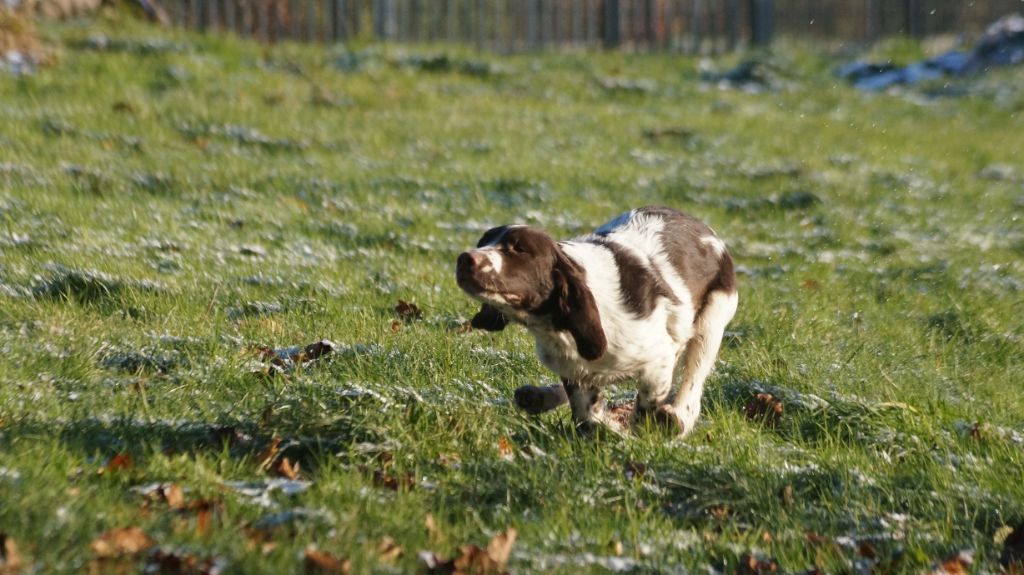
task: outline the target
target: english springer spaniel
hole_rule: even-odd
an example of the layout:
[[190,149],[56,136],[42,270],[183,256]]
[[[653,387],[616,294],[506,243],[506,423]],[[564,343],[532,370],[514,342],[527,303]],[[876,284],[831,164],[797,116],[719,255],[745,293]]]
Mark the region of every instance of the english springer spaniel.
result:
[[[522,325],[534,335],[539,361],[560,376],[563,385],[544,387],[524,386],[515,391],[516,405],[531,413],[541,413],[569,402],[575,424],[586,431],[602,425],[617,431],[621,426],[606,412],[600,389],[609,384],[635,378],[638,388],[633,419],[650,416],[684,434],[691,431],[698,417],[704,383],[712,370],[725,328],[736,312],[738,298],[733,263],[724,244],[707,225],[692,217],[667,207],[644,207],[622,214],[585,236],[558,243],[542,230],[522,225],[501,226],[486,231],[475,248],[459,255],[456,276],[459,287],[484,305],[471,321],[472,327],[498,332],[511,321]],[[678,389],[674,389],[677,364],[683,368]]]

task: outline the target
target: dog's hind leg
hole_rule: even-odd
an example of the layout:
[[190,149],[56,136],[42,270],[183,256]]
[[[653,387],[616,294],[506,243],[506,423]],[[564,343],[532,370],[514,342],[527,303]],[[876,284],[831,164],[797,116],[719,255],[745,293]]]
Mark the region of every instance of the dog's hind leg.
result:
[[553,410],[569,402],[568,396],[562,383],[548,386],[537,386],[525,385],[516,389],[514,393],[514,401],[517,406],[527,413],[534,415]]
[[598,387],[563,378],[563,385],[567,394],[572,416],[573,422],[582,433],[593,433],[605,429],[617,433],[621,431],[619,423],[609,416],[605,409],[605,401]]
[[699,416],[704,383],[714,367],[726,326],[734,316],[738,302],[738,294],[734,291],[714,291],[709,294],[704,308],[696,320],[694,337],[688,342],[683,356],[685,363],[685,373],[670,407],[679,421],[684,435],[691,431]]

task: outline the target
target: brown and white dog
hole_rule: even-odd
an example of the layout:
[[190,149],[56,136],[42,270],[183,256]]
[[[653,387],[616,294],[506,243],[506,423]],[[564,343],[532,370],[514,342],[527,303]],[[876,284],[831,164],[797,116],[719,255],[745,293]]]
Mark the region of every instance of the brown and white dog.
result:
[[[638,384],[634,418],[651,416],[688,434],[698,418],[704,383],[714,366],[725,328],[736,312],[738,300],[733,262],[724,244],[707,225],[692,217],[667,207],[644,207],[622,214],[585,236],[558,243],[541,230],[519,224],[488,229],[475,248],[459,255],[456,274],[459,287],[484,305],[470,323],[476,328],[498,332],[511,321],[525,326],[535,338],[539,361],[560,376],[563,385],[546,387],[526,386],[516,390],[516,403],[527,412],[540,413],[569,402],[575,424],[586,430],[601,425],[617,430],[619,426],[607,412],[600,394],[604,386],[633,378]],[[681,383],[673,390],[679,365]]]

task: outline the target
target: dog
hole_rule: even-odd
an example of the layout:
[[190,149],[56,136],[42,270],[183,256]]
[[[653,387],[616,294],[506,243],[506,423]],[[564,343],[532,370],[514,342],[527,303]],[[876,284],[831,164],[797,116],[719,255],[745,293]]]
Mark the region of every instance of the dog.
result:
[[711,228],[697,219],[669,207],[649,206],[625,212],[585,236],[559,242],[540,229],[522,225],[501,226],[485,231],[475,248],[458,255],[455,277],[460,288],[483,305],[470,322],[473,328],[499,332],[512,322],[522,325],[535,337],[538,360],[560,377],[562,384],[548,387],[524,386],[515,391],[515,403],[529,413],[542,413],[569,402],[575,426],[586,432],[604,427],[619,432],[623,426],[607,411],[600,393],[605,386],[632,379],[638,384],[633,413],[634,422],[648,417],[684,435],[692,430],[699,416],[704,383],[712,371],[725,329],[737,310],[738,294],[733,262],[725,246]]

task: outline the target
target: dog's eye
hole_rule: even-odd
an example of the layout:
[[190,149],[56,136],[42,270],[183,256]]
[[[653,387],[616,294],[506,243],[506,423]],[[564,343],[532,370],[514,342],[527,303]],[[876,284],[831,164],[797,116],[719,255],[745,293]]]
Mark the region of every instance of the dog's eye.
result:
[[507,244],[507,248],[510,252],[515,253],[523,253],[524,251],[521,244],[516,241],[512,241]]

